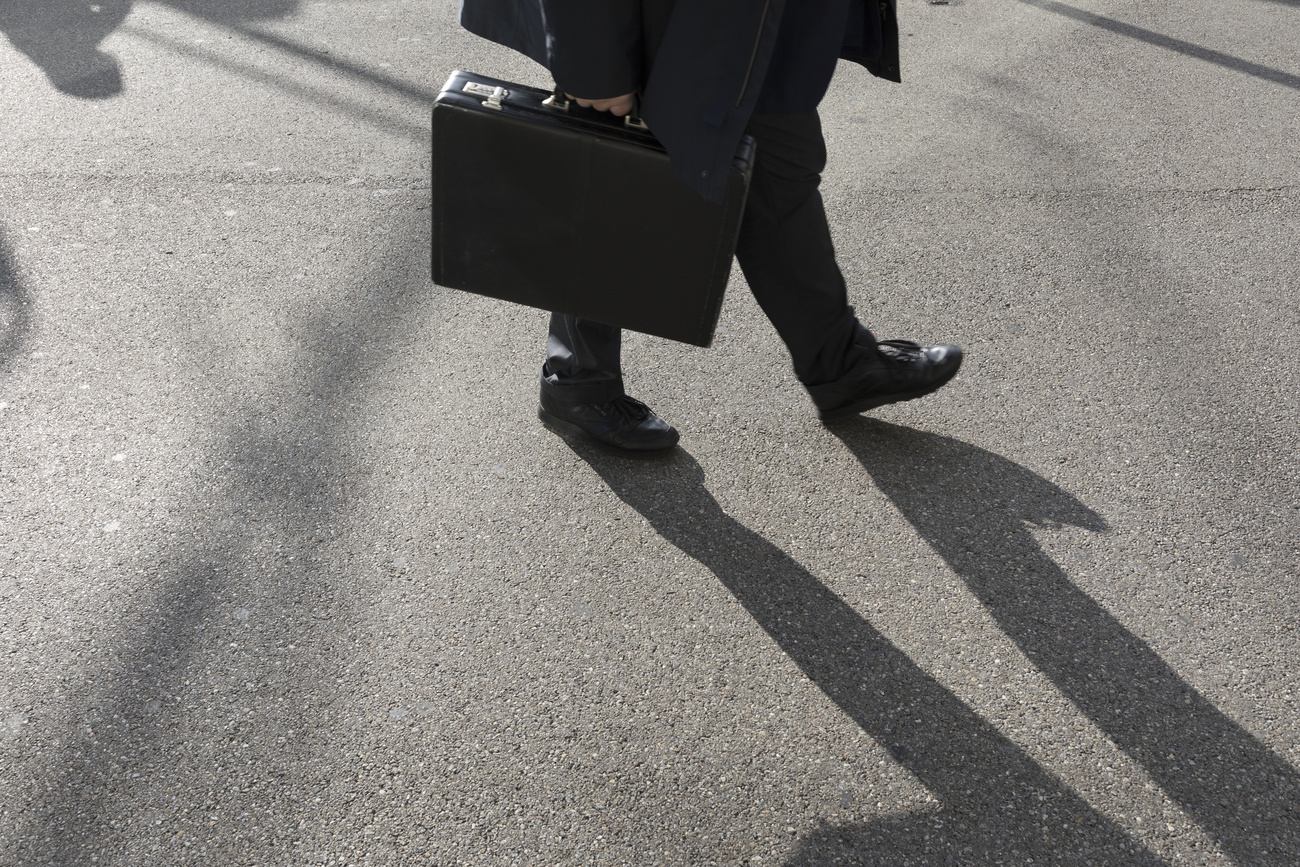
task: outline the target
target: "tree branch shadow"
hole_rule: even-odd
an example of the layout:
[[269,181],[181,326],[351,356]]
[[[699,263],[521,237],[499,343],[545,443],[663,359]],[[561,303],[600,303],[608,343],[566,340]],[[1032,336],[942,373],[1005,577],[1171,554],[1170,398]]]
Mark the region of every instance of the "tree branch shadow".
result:
[[[272,406],[255,396],[221,415],[214,450],[199,462],[220,469],[180,507],[178,533],[153,561],[140,559],[141,588],[116,623],[92,628],[85,639],[94,652],[62,717],[46,717],[55,729],[25,809],[0,836],[21,864],[83,865],[156,855],[156,863],[174,863],[178,852],[220,864],[272,858],[264,826],[240,818],[272,816],[273,827],[295,827],[305,790],[329,783],[312,777],[312,744],[325,753],[334,732],[328,715],[343,654],[341,627],[355,601],[338,586],[348,578],[328,538],[347,531],[360,479],[349,453],[349,439],[365,421],[352,410],[370,386],[366,362],[422,323],[438,296],[429,292],[423,257],[404,255],[428,246],[427,210],[418,210],[371,272],[333,306],[301,316],[303,362]],[[158,821],[143,821],[151,806]]]
[[18,277],[18,270],[13,263],[13,256],[3,238],[0,238],[0,373],[4,373],[27,341],[27,334],[31,329],[31,315],[30,300]]
[[[1295,89],[1300,89],[1300,75],[1293,74],[1140,27],[1080,9],[1056,0],[1018,0],[1023,3],[1129,38],[1271,82]],[[1272,0],[1289,5],[1296,5],[1297,0]]]
[[0,236],[0,374],[7,370],[16,356],[21,352],[31,327],[31,319],[28,293],[21,283],[7,243]]

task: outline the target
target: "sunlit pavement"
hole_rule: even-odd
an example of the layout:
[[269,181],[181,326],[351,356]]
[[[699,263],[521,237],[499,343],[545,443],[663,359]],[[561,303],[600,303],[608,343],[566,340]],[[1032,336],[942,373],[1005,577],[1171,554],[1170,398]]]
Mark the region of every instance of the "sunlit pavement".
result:
[[1190,4],[1104,0],[901,0],[905,84],[892,86],[844,66],[822,110],[832,158],[823,189],[856,309],[879,336],[964,344],[966,368],[939,394],[824,429],[737,271],[710,350],[626,336],[628,389],[682,429],[682,449],[664,461],[631,463],[564,443],[538,426],[534,410],[546,314],[436,288],[428,282],[429,103],[454,67],[545,86],[544,71],[456,28],[456,2],[0,0],[0,725],[0,865],[177,864],[1186,864],[1293,865],[1300,845],[1298,388],[1300,384],[1300,9],[1293,0]]

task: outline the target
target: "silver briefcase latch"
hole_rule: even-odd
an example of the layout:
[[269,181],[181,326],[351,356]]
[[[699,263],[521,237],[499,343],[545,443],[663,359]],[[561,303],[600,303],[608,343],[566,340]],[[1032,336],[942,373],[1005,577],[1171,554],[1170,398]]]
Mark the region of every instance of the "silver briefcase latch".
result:
[[482,102],[483,106],[497,110],[502,110],[502,100],[509,96],[509,91],[503,87],[471,82],[467,82],[463,88],[463,92],[486,97]]
[[559,111],[568,112],[570,107],[570,101],[567,96],[560,92],[556,92],[542,101],[542,105]]

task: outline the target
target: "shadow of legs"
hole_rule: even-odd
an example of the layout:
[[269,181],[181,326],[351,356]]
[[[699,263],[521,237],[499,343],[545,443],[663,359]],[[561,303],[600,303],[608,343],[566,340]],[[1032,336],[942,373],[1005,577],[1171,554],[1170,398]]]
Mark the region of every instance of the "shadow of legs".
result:
[[1300,780],[1294,769],[1201,696],[1140,639],[1071,582],[1063,570],[1044,553],[1029,528],[1069,523],[1093,530],[1107,529],[1102,519],[1050,482],[995,454],[961,442],[868,419],[857,419],[834,428],[876,483],[1044,674],[1121,749],[1145,768],[1154,780],[1239,864],[1291,865],[1300,849]]
[[[991,864],[1032,857],[1042,863],[1156,864],[1161,863],[1108,819],[1067,789],[902,653],[857,612],[779,548],[728,516],[704,487],[701,467],[684,450],[649,467],[572,445],[622,500],[647,519],[661,536],[712,571],[788,656],[837,706],[943,802],[943,812],[831,832],[851,858],[886,864],[921,863]],[[829,843],[818,835],[800,850],[805,863]]]

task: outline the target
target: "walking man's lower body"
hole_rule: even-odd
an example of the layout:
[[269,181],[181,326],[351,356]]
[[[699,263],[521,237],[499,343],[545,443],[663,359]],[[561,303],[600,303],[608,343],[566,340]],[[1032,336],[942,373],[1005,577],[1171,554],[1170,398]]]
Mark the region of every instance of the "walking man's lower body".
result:
[[[759,304],[788,348],[797,378],[806,387],[823,421],[830,421],[890,403],[913,399],[937,390],[955,375],[963,359],[960,347],[949,345],[923,347],[907,341],[879,341],[858,321],[848,301],[846,285],[836,262],[830,232],[818,186],[827,158],[818,113],[755,116],[747,128],[757,141],[757,157],[735,256]],[[542,375],[539,417],[550,429],[626,455],[655,455],[671,449],[678,441],[677,431],[624,391],[621,363],[621,331],[614,327],[553,313]]]

